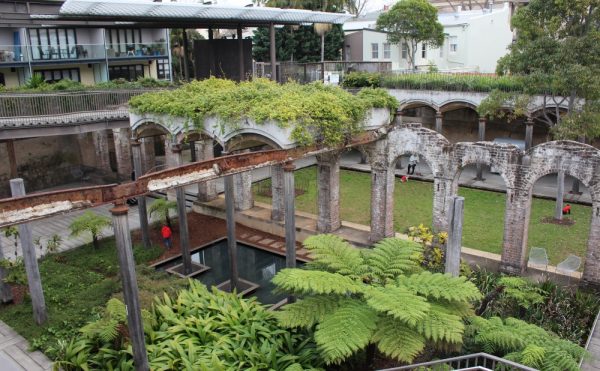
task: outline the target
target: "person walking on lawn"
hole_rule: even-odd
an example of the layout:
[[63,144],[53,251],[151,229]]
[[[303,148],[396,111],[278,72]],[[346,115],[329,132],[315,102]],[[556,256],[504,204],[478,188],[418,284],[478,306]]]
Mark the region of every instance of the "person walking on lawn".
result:
[[171,228],[170,228],[166,225],[164,225],[161,230],[161,232],[165,246],[167,249],[171,249],[172,245],[172,233]]

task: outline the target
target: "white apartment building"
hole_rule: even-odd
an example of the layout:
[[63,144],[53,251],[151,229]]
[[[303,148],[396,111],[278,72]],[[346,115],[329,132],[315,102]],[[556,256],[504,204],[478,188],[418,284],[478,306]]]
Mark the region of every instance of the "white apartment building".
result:
[[[497,60],[507,53],[507,48],[513,40],[513,34],[510,28],[511,9],[507,2],[502,7],[491,9],[485,9],[462,11],[459,7],[455,13],[440,13],[437,18],[444,28],[445,40],[443,46],[434,48],[424,44],[419,44],[416,55],[416,64],[418,69],[426,70],[433,65],[441,70],[491,73],[495,72]],[[345,37],[345,59],[353,61],[382,61],[392,62],[392,70],[403,70],[409,68],[408,50],[406,45],[395,45],[387,42],[387,33],[375,30],[377,18],[381,12],[374,12],[347,22],[343,26]]]

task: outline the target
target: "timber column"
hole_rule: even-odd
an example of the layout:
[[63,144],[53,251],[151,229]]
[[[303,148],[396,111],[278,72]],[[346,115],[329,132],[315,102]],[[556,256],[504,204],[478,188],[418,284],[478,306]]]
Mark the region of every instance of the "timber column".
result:
[[[4,268],[0,267],[0,304],[4,304],[9,303],[13,301],[12,291],[10,285],[4,282],[4,278],[6,277],[6,272]],[[0,244],[0,260],[5,259],[2,248],[1,243]]]
[[[230,291],[233,292],[238,286],[237,252],[235,212],[234,193],[234,184],[233,175],[226,175],[224,181],[225,204],[226,208],[226,217],[227,237],[229,257],[230,275]],[[226,155],[225,151],[222,155]]]
[[464,209],[464,197],[454,196],[450,201],[449,225],[448,240],[446,250],[445,272],[455,277],[459,276],[460,272],[460,263],[462,240],[463,221]]
[[340,217],[339,173],[340,167],[340,152],[330,152],[323,154],[317,155],[317,174],[318,196],[318,209],[317,232],[329,233],[340,228],[341,224]]
[[[143,246],[150,249],[151,245],[149,230],[147,212],[146,197],[143,195],[141,195],[136,198],[138,202],[138,209]],[[142,150],[141,143],[136,140],[131,142],[131,145],[133,157],[135,180],[144,174],[143,166],[142,161]]]
[[125,205],[116,205],[111,210],[114,231],[118,254],[120,271],[123,287],[123,293],[127,311],[127,322],[133,350],[134,366],[137,371],[148,371],[149,367],[146,350],[142,317],[138,296],[138,287],[136,279],[135,264],[132,249],[130,231],[128,223],[128,207]]
[[[33,242],[29,223],[23,223],[18,226],[23,257],[32,304],[34,320],[39,326],[48,320],[44,296],[35,248]],[[23,180],[22,178],[10,179],[10,186],[13,197],[23,196],[26,194]]]
[[295,195],[294,172],[295,168],[294,163],[290,162],[283,165],[284,175],[284,187],[285,209],[285,232],[286,254],[286,268],[296,268],[296,246],[295,223]]
[[[481,141],[485,141],[485,134],[487,119],[484,117],[480,117],[478,123],[478,140]],[[476,172],[477,170],[476,180],[482,181],[484,180],[483,175],[483,164],[482,164],[478,162],[476,165]]]
[[119,129],[113,129],[113,135],[117,165],[117,172],[121,180],[129,181],[131,179],[132,165],[132,160],[130,142],[130,135],[129,128],[121,128]]

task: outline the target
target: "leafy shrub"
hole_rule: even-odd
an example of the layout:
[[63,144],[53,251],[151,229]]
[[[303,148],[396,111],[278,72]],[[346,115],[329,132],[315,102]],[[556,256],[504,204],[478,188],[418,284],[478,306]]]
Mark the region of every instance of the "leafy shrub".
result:
[[579,370],[578,362],[585,353],[584,349],[572,342],[561,339],[557,336],[547,332],[539,327],[514,318],[508,318],[504,320],[498,317],[487,319],[480,317],[473,317],[467,331],[469,342],[470,351],[481,351],[497,355],[502,357],[540,370],[573,371]]
[[[152,310],[143,312],[143,316],[149,362],[152,369],[176,370],[181,369],[212,370],[236,369],[275,370],[314,369],[322,364],[316,353],[314,344],[310,337],[296,331],[287,331],[279,327],[273,313],[268,311],[254,299],[246,300],[234,295],[214,289],[210,291],[201,283],[190,279],[190,288],[179,293],[175,300],[166,295],[161,299],[157,298]],[[125,323],[125,305],[114,298],[108,303],[105,312],[96,320],[81,328],[81,336],[68,342],[61,342],[54,351],[59,355],[60,361],[55,364],[65,370],[100,368],[98,369],[132,369],[132,355]]]
[[360,131],[363,124],[367,109],[377,104],[394,102],[393,98],[382,99],[383,91],[373,92],[369,95],[355,96],[339,88],[316,83],[301,85],[293,82],[278,84],[266,79],[258,79],[237,83],[230,80],[212,78],[202,81],[194,81],[178,89],[156,93],[149,93],[134,97],[130,101],[130,107],[138,113],[151,113],[171,115],[186,118],[189,125],[201,127],[206,117],[217,116],[222,131],[237,130],[242,119],[250,118],[260,125],[272,120],[283,129],[292,128],[291,139],[302,145],[322,144],[327,145],[338,145]]
[[526,89],[523,79],[518,76],[500,76],[488,75],[466,74],[457,74],[430,72],[432,73],[410,73],[386,75],[382,77],[381,87],[396,89],[435,90],[452,91],[465,91],[488,92],[495,90],[510,92],[524,92]]
[[361,72],[350,72],[344,76],[342,86],[346,88],[361,88],[365,87],[378,88],[382,86],[382,78],[381,74],[377,73]]
[[24,86],[27,89],[41,89],[47,86],[48,85],[45,81],[42,75],[36,73],[31,76],[26,82]]
[[86,212],[72,221],[69,227],[71,231],[71,236],[77,236],[83,233],[90,233],[92,237],[93,246],[99,249],[99,239],[102,238],[102,230],[112,225],[110,218],[89,211]]
[[409,227],[408,231],[408,235],[411,240],[420,243],[423,249],[421,264],[427,269],[438,272],[443,272],[445,268],[445,260],[444,251],[439,247],[446,243],[448,236],[447,232],[434,233],[430,228],[421,224],[418,226]]
[[385,355],[406,362],[411,362],[428,345],[436,349],[458,348],[461,344],[464,327],[462,319],[472,313],[470,301],[481,298],[477,288],[465,278],[423,271],[419,263],[422,250],[420,244],[395,238],[384,239],[368,250],[358,250],[337,236],[331,235],[310,236],[304,243],[315,259],[306,265],[309,269],[283,269],[274,277],[273,282],[278,288],[301,298],[296,302],[286,306],[276,315],[285,327],[315,329],[315,339],[319,350],[327,363],[339,364],[372,343]]
[[11,284],[22,285],[27,285],[28,282],[25,269],[24,262],[22,257],[19,257],[14,260],[4,259],[0,259],[0,268],[4,268],[5,272],[4,282]]
[[49,86],[51,90],[60,91],[70,90],[71,91],[77,90],[81,90],[85,89],[85,86],[79,82],[74,81],[69,79],[63,79],[55,83],[49,85]]

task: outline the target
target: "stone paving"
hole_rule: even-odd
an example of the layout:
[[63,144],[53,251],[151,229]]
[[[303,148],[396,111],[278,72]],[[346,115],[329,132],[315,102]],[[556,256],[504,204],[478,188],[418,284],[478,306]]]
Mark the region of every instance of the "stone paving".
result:
[[2,321],[0,321],[0,371],[37,371],[52,370],[53,366],[52,362],[40,351],[30,352],[28,350],[29,345],[27,341]]
[[590,353],[590,357],[582,362],[580,369],[583,371],[600,371],[600,333],[599,314],[596,318],[592,334],[590,339],[588,339],[588,343],[586,346],[587,351]]

